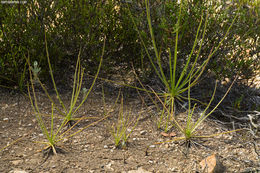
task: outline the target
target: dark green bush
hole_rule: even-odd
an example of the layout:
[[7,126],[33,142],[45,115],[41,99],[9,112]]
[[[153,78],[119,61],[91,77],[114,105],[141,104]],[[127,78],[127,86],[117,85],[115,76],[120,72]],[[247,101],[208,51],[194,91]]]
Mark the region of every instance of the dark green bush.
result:
[[[204,22],[208,12],[208,22],[205,39],[200,56],[202,62],[218,44],[223,37],[235,16],[238,15],[238,16],[227,38],[214,55],[209,63],[208,68],[215,74],[216,78],[221,80],[227,77],[231,78],[238,74],[244,79],[248,79],[254,77],[258,71],[260,63],[259,56],[259,37],[260,33],[259,14],[259,3],[249,4],[245,2],[237,3],[229,3],[225,1],[183,1],[185,4],[182,11],[182,17],[180,30],[178,47],[179,61],[178,67],[182,67],[184,61],[192,48],[201,16],[204,16]],[[167,49],[171,48],[173,55],[174,49],[176,24],[177,20],[176,13],[180,7],[177,1],[160,1],[150,0],[150,5],[151,15],[155,37],[158,46],[162,52],[162,60],[164,60],[164,56],[168,56]],[[132,10],[132,13],[135,17],[139,29],[142,33],[143,38],[149,40],[150,37],[146,20],[145,7],[143,3],[138,3],[132,6],[138,6],[139,11]],[[168,66],[168,61],[165,57],[165,69],[167,72]]]
[[[128,1],[118,0],[62,0],[56,1],[32,0],[28,0],[26,4],[0,4],[0,42],[1,46],[0,53],[0,84],[10,86],[14,85],[19,86],[26,83],[27,75],[25,56],[30,56],[31,61],[37,61],[41,69],[40,77],[49,78],[45,47],[45,31],[47,37],[49,53],[55,74],[59,75],[59,78],[67,78],[63,74],[71,69],[71,64],[75,64],[76,58],[81,47],[82,49],[82,63],[87,66],[87,71],[91,73],[98,64],[104,37],[106,35],[106,48],[102,70],[103,74],[109,74],[114,72],[115,67],[119,67],[123,70],[131,69],[131,62],[138,69],[151,73],[149,66],[149,62],[140,44],[140,40],[128,11],[130,9],[139,30],[140,30],[146,44],[151,46],[151,42],[147,25],[145,8],[143,0]],[[220,48],[211,60],[208,68],[216,74],[217,78],[222,79],[226,77],[231,77],[235,74],[239,74],[245,79],[253,77],[259,68],[259,37],[259,4],[248,4],[244,1],[243,4],[228,4],[224,1],[190,1],[186,0],[183,11],[180,31],[179,48],[179,66],[181,67],[192,47],[201,15],[205,18],[208,10],[208,24],[206,37],[202,48],[201,59],[206,58],[211,50],[223,37],[226,30],[237,13],[239,13],[238,17],[228,37]],[[150,0],[151,13],[156,40],[158,45],[161,49],[163,57],[168,56],[167,49],[174,47],[177,13],[179,5],[176,1],[162,1]],[[167,70],[166,64],[164,69]]]
[[[60,74],[69,69],[74,62],[81,47],[82,50],[82,61],[87,67],[87,71],[92,72],[98,64],[102,48],[104,37],[107,38],[105,59],[102,68],[104,72],[111,72],[115,66],[130,67],[130,62],[135,62],[141,56],[136,56],[141,49],[139,44],[137,44],[137,34],[128,15],[128,8],[120,8],[120,2],[111,0],[83,0],[73,1],[69,0],[51,1],[37,0],[39,1],[28,0],[26,4],[1,4],[1,34],[2,36],[1,43],[3,47],[0,52],[1,57],[1,70],[0,75],[6,77],[0,79],[2,84],[6,83],[6,78],[12,80],[16,79],[13,61],[17,62],[18,68],[24,67],[25,62],[24,54],[29,55],[32,62],[36,60],[42,68],[40,75],[48,79],[48,68],[45,49],[45,31],[47,37],[48,47],[52,65],[54,70]],[[15,51],[13,47],[22,48],[21,54],[13,55]]]

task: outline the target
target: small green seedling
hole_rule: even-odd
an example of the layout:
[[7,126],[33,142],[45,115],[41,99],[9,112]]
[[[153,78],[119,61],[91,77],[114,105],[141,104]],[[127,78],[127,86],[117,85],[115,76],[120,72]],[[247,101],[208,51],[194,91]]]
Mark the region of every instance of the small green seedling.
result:
[[242,94],[238,99],[237,97],[233,104],[233,106],[234,108],[239,110],[241,108],[241,104],[244,98],[244,94]]
[[34,61],[33,67],[30,67],[31,72],[32,70],[33,76],[33,81],[36,82],[37,82],[38,77],[40,70],[41,72],[41,67],[38,66],[38,62],[36,61]]
[[128,139],[131,134],[137,125],[140,117],[140,113],[137,119],[130,120],[130,116],[132,116],[132,115],[131,111],[127,113],[124,112],[123,99],[123,97],[122,97],[119,111],[118,118],[117,122],[113,125],[112,126],[112,131],[111,131],[114,141],[115,146],[118,148],[123,147],[121,148],[126,148]]

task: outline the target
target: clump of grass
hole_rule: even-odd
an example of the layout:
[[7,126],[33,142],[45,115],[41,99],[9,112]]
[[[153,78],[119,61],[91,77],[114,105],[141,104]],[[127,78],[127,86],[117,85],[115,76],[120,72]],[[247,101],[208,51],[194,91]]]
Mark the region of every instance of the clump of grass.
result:
[[118,115],[118,119],[117,122],[112,125],[112,131],[111,131],[114,141],[115,147],[118,148],[126,148],[129,136],[130,136],[137,125],[140,117],[140,113],[137,119],[131,119],[132,113],[131,111],[127,112],[128,113],[124,112],[123,100],[123,96],[121,99],[121,101]]
[[[107,116],[100,119],[76,132],[71,135],[65,137],[65,134],[69,132],[73,127],[81,121],[85,117],[81,117],[76,123],[72,123],[72,121],[77,120],[74,116],[86,100],[92,89],[94,85],[100,70],[103,58],[105,47],[105,40],[103,46],[102,53],[99,66],[94,79],[89,89],[85,89],[81,90],[84,73],[84,68],[81,67],[80,60],[80,56],[81,50],[79,53],[76,65],[74,76],[73,86],[71,99],[69,108],[67,107],[62,100],[58,91],[56,85],[54,78],[50,60],[48,52],[48,48],[46,39],[45,35],[45,39],[47,58],[51,77],[54,89],[60,105],[57,105],[51,97],[47,90],[39,79],[38,74],[40,70],[38,63],[34,63],[34,67],[31,68],[29,56],[27,60],[29,67],[30,84],[28,84],[28,94],[38,123],[43,133],[47,140],[46,142],[39,142],[48,145],[43,149],[49,154],[53,153],[57,155],[57,151],[63,152],[57,145],[58,142],[65,138],[67,138],[75,135],[91,125],[99,122],[108,117]],[[50,114],[51,119],[50,123],[46,123],[43,118],[43,114],[41,112],[39,108],[35,90],[35,82],[39,83],[41,87],[50,101],[52,109],[51,110],[51,116]],[[57,130],[54,133],[54,117],[56,117],[54,114],[54,110],[58,112],[62,116],[56,116],[63,119]],[[68,124],[72,126],[69,129],[61,134],[63,127]],[[79,101],[79,96],[82,91],[84,97],[77,106],[78,99]],[[47,128],[47,125],[50,125],[50,129]]]
[[[196,107],[195,103],[192,108],[191,104],[190,89],[189,87],[188,92],[188,100],[189,104],[186,121],[186,125],[185,126],[181,126],[179,122],[174,118],[172,124],[183,136],[179,137],[175,137],[173,140],[156,143],[157,144],[174,141],[184,140],[186,144],[187,148],[191,146],[191,144],[194,144],[196,139],[207,138],[209,138],[214,137],[218,135],[230,133],[241,130],[241,129],[234,130],[221,133],[214,134],[205,136],[197,135],[198,131],[198,127],[200,127],[201,123],[213,113],[225,98],[231,89],[236,79],[235,79],[230,86],[224,95],[214,108],[207,113],[208,110],[211,105],[211,104],[214,99],[215,94],[216,92],[217,84],[216,82],[215,88],[210,101],[207,105],[203,112],[202,112],[197,120],[193,119],[194,112]],[[155,92],[154,93],[160,102],[167,113],[170,114],[171,112],[167,107],[167,103],[166,105]]]
[[[175,41],[174,52],[172,56],[172,50],[173,49],[169,48],[165,51],[168,53],[168,66],[170,74],[167,75],[162,66],[162,49],[158,49],[155,38],[154,33],[152,26],[152,21],[150,13],[149,0],[145,0],[147,18],[151,40],[152,42],[155,58],[152,57],[154,56],[150,53],[149,49],[143,40],[141,32],[137,28],[141,42],[152,66],[156,74],[164,86],[165,87],[164,92],[160,93],[155,93],[159,96],[163,98],[163,104],[167,109],[165,126],[164,130],[168,131],[171,121],[175,121],[174,115],[175,113],[175,104],[176,100],[182,102],[186,99],[187,100],[188,98],[183,96],[183,93],[193,87],[197,84],[207,65],[209,61],[214,54],[218,49],[225,39],[234,22],[236,18],[236,16],[228,28],[225,35],[215,48],[211,50],[211,52],[201,65],[198,65],[198,62],[203,44],[207,26],[207,19],[208,13],[205,19],[201,15],[201,19],[197,30],[196,35],[193,46],[184,65],[182,69],[178,69],[177,63],[178,59],[178,49],[179,33],[181,30],[181,18],[183,2],[181,0],[180,3],[179,12],[176,12],[178,17],[174,33],[176,34]],[[162,123],[163,116],[165,116],[164,109],[161,113],[160,119],[158,124],[158,128],[160,128]],[[134,23],[136,28],[137,26],[131,13],[129,13]],[[177,71],[180,71],[179,76]],[[203,21],[205,22],[203,27]]]

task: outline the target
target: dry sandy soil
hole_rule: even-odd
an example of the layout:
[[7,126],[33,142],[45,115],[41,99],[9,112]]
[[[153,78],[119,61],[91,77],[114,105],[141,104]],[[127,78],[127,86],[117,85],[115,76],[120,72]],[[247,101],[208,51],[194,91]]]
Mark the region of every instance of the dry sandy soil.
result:
[[[24,96],[9,93],[5,90],[0,90],[0,172],[3,173],[33,172],[37,173],[60,172],[66,173],[79,172],[161,172],[206,172],[201,169],[199,164],[201,160],[213,154],[217,154],[220,160],[225,167],[227,172],[255,172],[260,171],[260,147],[259,136],[254,136],[246,130],[217,136],[212,138],[200,139],[188,149],[185,145],[184,141],[173,141],[160,144],[154,144],[158,142],[171,140],[182,135],[174,128],[169,131],[177,136],[166,137],[161,134],[161,130],[157,128],[158,114],[152,105],[147,107],[142,106],[142,102],[139,96],[126,98],[124,101],[125,107],[132,110],[132,114],[131,119],[136,119],[140,113],[140,119],[135,129],[131,135],[125,148],[115,148],[113,138],[111,134],[112,125],[117,122],[119,102],[112,111],[111,108],[116,99],[117,92],[111,93],[106,97],[106,108],[111,111],[111,116],[100,122],[83,130],[83,131],[70,138],[66,138],[57,144],[62,152],[55,155],[47,157],[42,150],[45,146],[38,142],[46,140],[38,125],[28,99]],[[85,127],[96,120],[104,117],[104,107],[102,101],[102,95],[100,90],[94,90],[87,101],[77,115],[79,117],[95,117],[98,119],[87,120],[83,120],[68,133],[71,134]],[[224,132],[228,130],[232,130],[230,121],[222,121],[211,118],[203,122],[199,129],[199,134],[203,135],[207,135]],[[40,107],[43,113],[50,114],[51,110],[51,105],[47,98],[40,92],[38,92]],[[238,122],[232,121],[236,129],[239,125],[245,128],[250,126],[249,121]],[[184,110],[177,115],[177,119],[181,122],[185,122],[186,114]],[[70,96],[66,91],[62,97],[68,105]],[[56,129],[61,120],[56,118],[54,121]],[[43,118],[50,123],[50,118],[46,116]],[[110,92],[108,89],[106,93]]]

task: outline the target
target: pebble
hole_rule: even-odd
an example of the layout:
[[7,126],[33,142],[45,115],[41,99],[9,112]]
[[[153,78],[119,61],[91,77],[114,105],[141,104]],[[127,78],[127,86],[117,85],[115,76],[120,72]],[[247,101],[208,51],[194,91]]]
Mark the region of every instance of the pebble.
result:
[[67,142],[68,140],[68,138],[64,138],[63,141],[63,142]]
[[169,148],[169,144],[165,144],[165,148]]
[[5,104],[2,108],[2,110],[6,110],[4,109],[8,108],[8,104]]
[[142,135],[144,135],[148,133],[146,132],[148,131],[144,130],[139,133]]
[[[152,173],[150,172],[145,170],[141,167],[140,167],[136,170],[131,170],[127,172],[127,173]],[[126,172],[124,172],[122,173],[126,173]]]
[[169,168],[168,170],[174,172],[172,171],[176,172],[178,169],[174,167],[173,168]]
[[199,163],[203,171],[205,171],[209,173],[220,173],[224,172],[225,168],[223,164],[220,161],[217,155],[216,154],[212,154],[214,155],[211,155],[204,159]]
[[109,147],[106,145],[104,145],[104,149],[107,149]]
[[110,166],[112,166],[113,163],[114,165],[114,161],[112,161],[106,165],[105,164],[105,168],[106,168],[113,171],[114,169]]
[[13,170],[8,173],[29,173],[27,171],[16,169]]
[[16,166],[17,165],[23,162],[22,160],[15,160],[10,162],[12,163],[12,164]]

